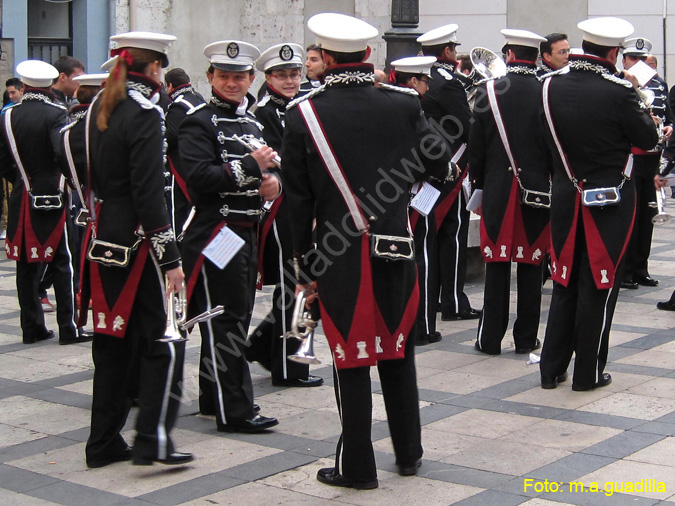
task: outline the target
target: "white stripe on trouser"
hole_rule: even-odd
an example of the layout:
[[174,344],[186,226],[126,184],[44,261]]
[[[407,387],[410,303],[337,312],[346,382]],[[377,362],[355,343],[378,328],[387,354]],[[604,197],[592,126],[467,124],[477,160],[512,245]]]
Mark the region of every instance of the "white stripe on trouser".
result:
[[337,382],[336,387],[340,420],[341,428],[340,446],[340,450],[336,457],[336,462],[337,472],[342,475],[343,473],[342,458],[344,451],[344,438],[343,436],[344,432],[343,419],[342,400],[342,396],[340,386],[338,371],[337,367],[336,367],[333,355],[331,354],[333,361],[333,365],[335,381]]
[[425,216],[425,233],[423,245],[424,256],[425,270],[425,293],[421,295],[424,297],[424,316],[426,332],[427,335],[430,334],[430,328],[429,321],[428,312],[429,296],[428,298],[429,290],[428,284],[429,280],[429,270],[428,247],[428,242],[429,223],[428,216]]
[[171,193],[170,191],[171,199],[171,214],[170,218],[172,223],[172,227],[175,232],[177,230],[176,226],[176,222],[175,218],[176,218],[175,202],[176,180],[175,175],[172,175],[171,182]]
[[65,246],[66,253],[68,258],[68,271],[70,275],[70,282],[71,312],[70,317],[73,328],[75,328],[76,336],[77,338],[77,325],[75,321],[75,298],[74,273],[72,265],[72,254],[70,250],[69,245],[68,229],[66,224],[64,222],[64,233],[63,238]]
[[457,212],[458,224],[455,238],[456,246],[455,266],[454,273],[454,280],[453,295],[455,302],[455,309],[456,313],[460,313],[460,303],[458,289],[458,280],[459,272],[458,274],[460,250],[460,233],[462,225],[462,221],[461,212],[463,204],[462,201],[463,190],[461,188],[457,197]]
[[[216,354],[213,329],[212,324],[212,320],[208,320],[206,324],[208,331],[208,336],[207,336],[212,363],[211,365],[213,378],[217,391],[217,397],[218,407],[221,415],[221,419],[225,424],[226,420],[223,402],[222,389],[218,374],[218,365],[216,359]],[[203,279],[203,285],[207,304],[205,310],[209,310],[212,309],[212,305],[208,285],[208,281],[204,266],[202,264],[201,272]]]
[[602,346],[602,336],[605,330],[607,322],[607,309],[609,298],[612,290],[611,288],[607,290],[607,296],[604,307],[603,318],[603,322],[600,333],[598,348],[596,353],[595,374],[595,383],[599,382],[598,359],[600,351],[600,347]]
[[[283,265],[282,248],[278,233],[276,218],[273,222],[273,226],[274,236],[277,244],[278,250],[279,273],[280,279],[281,296],[282,306],[281,310],[282,328],[285,335],[286,329],[286,290]],[[287,346],[287,340],[285,337],[272,335],[272,339],[282,338],[282,358],[283,378],[288,379],[287,366]],[[277,357],[271,357],[273,362]],[[273,300],[273,305],[277,302]]]

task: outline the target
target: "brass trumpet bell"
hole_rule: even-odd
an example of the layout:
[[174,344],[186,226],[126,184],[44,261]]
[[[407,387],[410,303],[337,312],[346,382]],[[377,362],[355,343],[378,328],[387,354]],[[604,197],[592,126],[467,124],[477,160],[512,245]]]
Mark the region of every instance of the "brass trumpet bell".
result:
[[284,335],[283,338],[294,338],[302,341],[302,345],[295,354],[288,356],[289,359],[296,362],[306,364],[320,364],[321,362],[314,354],[313,346],[314,336],[314,332],[317,322],[312,319],[311,314],[306,308],[306,303],[307,299],[310,294],[310,290],[306,289],[297,294],[291,324],[291,330]]
[[[185,323],[187,315],[187,300],[185,283],[177,294],[172,293],[168,295],[166,307],[167,315],[166,327],[164,337],[157,339],[160,342],[173,343],[186,341],[187,339],[181,331],[179,327]],[[165,286],[169,286],[169,281],[168,276],[165,276]]]

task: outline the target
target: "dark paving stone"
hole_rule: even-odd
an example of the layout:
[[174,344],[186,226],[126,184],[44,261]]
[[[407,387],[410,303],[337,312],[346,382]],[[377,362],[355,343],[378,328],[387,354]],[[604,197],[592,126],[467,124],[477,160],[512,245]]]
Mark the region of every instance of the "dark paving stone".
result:
[[253,481],[257,480],[298,467],[314,462],[319,459],[311,455],[302,455],[292,452],[285,452],[266,457],[221,471],[224,475],[248,481]]
[[27,394],[27,397],[38,399],[64,405],[90,410],[92,403],[92,396],[56,388],[51,388]]
[[672,341],[673,337],[669,335],[657,333],[652,333],[652,334],[641,337],[609,349],[611,350],[617,348],[637,348],[641,350],[647,350],[666,343]]
[[620,372],[632,374],[659,377],[666,376],[674,371],[670,369],[653,367],[618,363],[614,362],[608,366],[608,372]]
[[[21,340],[22,339],[18,339],[17,342],[0,346],[0,354],[3,354],[18,351],[25,349],[28,345],[24,345]],[[40,344],[42,343],[37,343]]]
[[[476,395],[483,397],[487,397],[495,399],[503,399],[523,392],[532,389],[534,385],[532,381],[524,381],[517,379],[508,381],[475,392]],[[536,378],[536,382],[539,383],[539,374],[537,370]]]
[[439,402],[437,403],[445,402],[453,398],[459,397],[459,395],[450,393],[426,389],[418,389],[419,400],[423,401],[432,402]]
[[[20,311],[18,310],[16,311],[11,311],[4,313],[3,312],[0,316],[0,321],[3,320],[13,320],[18,321],[18,320],[20,316]],[[4,292],[4,290],[0,290],[0,296],[5,295],[1,292]],[[3,270],[1,269],[0,269],[1,272]],[[14,296],[16,293],[15,291]]]
[[113,505],[111,506],[146,506],[156,504],[151,502],[145,501],[135,498],[130,498],[119,502],[113,503]]
[[424,425],[432,423],[437,421],[460,413],[466,410],[466,409],[462,407],[438,403],[440,404],[435,404],[425,407],[420,410],[421,424]]
[[171,486],[146,494],[137,497],[137,499],[144,501],[148,503],[171,506],[190,501],[234,487],[244,483],[246,481],[225,475],[222,471],[197,478]]
[[0,462],[8,462],[57,449],[77,444],[77,441],[56,436],[48,436],[43,438],[23,443],[2,448],[0,452]]
[[385,421],[379,421],[381,422],[376,422],[372,425],[371,434],[371,441],[377,441],[381,439],[390,438],[390,433],[388,423]]
[[548,419],[553,418],[557,418],[567,411],[560,408],[556,408],[516,402],[500,400],[501,401],[493,401],[483,406],[481,409],[509,413],[514,413],[522,415]]
[[78,442],[86,442],[88,439],[90,431],[90,427],[89,426],[78,429],[59,434],[59,437],[70,440]]
[[[654,333],[654,328],[646,327],[642,327],[623,324],[616,324],[612,323],[612,330],[628,332],[645,335],[649,335]],[[623,300],[622,296],[619,301]]]
[[631,432],[635,432],[640,433],[640,432],[658,435],[669,436],[675,435],[675,423],[668,423],[656,421],[651,421],[644,424],[634,428]]
[[28,383],[16,382],[16,385],[8,386],[2,389],[2,392],[4,393],[11,394],[8,396],[19,395],[30,395],[36,392],[38,392],[49,388],[37,383]]
[[568,483],[608,465],[616,461],[616,459],[600,456],[577,453],[565,457],[526,474],[524,478],[529,478]]
[[555,418],[561,420],[580,423],[597,426],[602,426],[619,429],[626,430],[632,429],[645,423],[645,421],[637,419],[612,415],[601,414],[589,412],[567,410]]
[[529,499],[520,495],[516,495],[490,490],[485,491],[458,502],[453,504],[457,506],[515,506]]
[[[19,343],[22,336],[22,332],[20,328],[16,326],[5,324],[0,323],[0,333],[12,336],[17,336],[19,339]],[[49,345],[49,343],[45,341],[29,345],[22,345],[22,347],[31,346],[42,346]]]
[[[513,476],[470,468],[440,462],[423,460],[422,467],[418,470],[418,475],[430,479],[482,488],[487,489],[495,487],[513,479]],[[392,454],[389,458],[393,463],[394,457]],[[388,460],[382,459],[385,463]]]
[[209,434],[216,433],[216,423],[214,419],[197,416],[182,416],[177,419],[175,427],[204,434]]
[[675,411],[671,412],[658,418],[653,421],[659,422],[670,423],[675,423]]
[[31,490],[36,489],[59,482],[59,479],[10,466],[4,464],[0,464],[0,488],[4,488],[19,493],[25,493]]
[[610,347],[608,355],[608,361],[609,363],[617,361],[621,359],[641,352],[649,348],[627,347],[618,346],[614,347]]
[[468,408],[482,408],[487,405],[496,401],[492,398],[482,397],[474,393],[471,394],[463,395],[455,397],[443,402],[445,404],[450,404],[450,405]]
[[39,381],[35,383],[52,388],[59,387],[93,379],[94,370],[93,369],[84,371],[77,372]]
[[306,444],[290,449],[290,451],[304,455],[310,455],[321,458],[335,455],[336,451],[336,444],[331,442],[307,440]]
[[621,459],[657,442],[665,438],[661,435],[632,430],[623,432],[594,445],[581,450],[580,453],[590,454],[594,455]]
[[556,493],[544,493],[541,498],[555,501],[564,502],[586,506],[627,506],[631,505],[638,506],[650,506],[658,503],[658,500],[629,495],[614,493],[610,497],[603,492],[570,492],[569,489]]
[[127,499],[126,497],[77,484],[65,481],[57,481],[59,482],[26,492],[26,495],[61,504],[72,506],[105,506],[114,504]]
[[492,490],[496,491],[509,493],[509,494],[526,496],[532,498],[539,497],[543,492],[536,492],[533,487],[527,487],[527,490],[525,490],[525,482],[523,477],[518,477],[509,481],[492,488]]

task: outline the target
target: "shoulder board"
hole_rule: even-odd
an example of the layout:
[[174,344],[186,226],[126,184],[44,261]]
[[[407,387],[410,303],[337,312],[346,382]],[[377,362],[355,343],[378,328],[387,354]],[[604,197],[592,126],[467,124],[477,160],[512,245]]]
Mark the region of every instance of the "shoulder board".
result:
[[187,115],[191,115],[197,111],[203,108],[208,104],[206,103],[202,103],[198,105],[189,110],[188,109]]
[[602,74],[602,77],[607,80],[611,82],[622,86],[627,88],[631,88],[633,87],[632,83],[626,80],[610,74]]
[[68,130],[72,129],[79,121],[80,120],[75,120],[65,125],[59,132],[61,134],[62,134]]
[[179,104],[184,107],[187,111],[190,111],[196,107],[182,95],[181,95],[174,101],[169,105],[169,109],[170,108],[175,104]]
[[317,95],[325,90],[325,85],[321,85],[308,93],[291,101],[287,106],[287,110],[308,99],[313,97]]
[[446,70],[442,68],[438,68],[437,70],[439,74],[445,78],[447,80],[453,80],[454,78],[451,73],[450,73]]
[[419,95],[417,91],[411,88],[401,87],[383,83],[381,83],[377,86],[381,89],[389,91],[393,91],[410,95],[415,96]]
[[551,77],[564,74],[569,72],[569,66],[568,68],[567,66],[560,69],[546,73],[540,76],[537,76],[537,79],[542,82],[546,79],[550,77]]
[[271,96],[266,94],[260,101],[256,104],[258,108],[261,107],[265,106],[269,101],[271,97],[269,97]]
[[68,108],[60,104],[50,101],[46,101],[45,103],[52,106],[67,112],[69,111]]
[[139,104],[142,108],[147,109],[154,109],[154,105],[144,95],[138,91],[131,88],[128,92],[129,97]]

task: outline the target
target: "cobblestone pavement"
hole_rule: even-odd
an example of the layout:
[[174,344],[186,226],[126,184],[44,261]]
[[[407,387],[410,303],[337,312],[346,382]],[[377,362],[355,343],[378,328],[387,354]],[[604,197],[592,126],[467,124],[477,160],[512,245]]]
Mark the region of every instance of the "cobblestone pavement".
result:
[[[400,477],[396,472],[376,370],[372,370],[374,406],[373,431],[381,488],[371,491],[355,491],[324,486],[314,479],[318,468],[331,465],[340,426],[333,394],[329,352],[322,336],[314,349],[323,362],[312,371],[326,379],[325,386],[309,389],[275,388],[260,366],[253,366],[256,399],[267,416],[277,416],[281,423],[270,432],[258,435],[218,434],[214,420],[197,414],[198,335],[188,341],[184,401],[174,437],[178,450],[195,453],[195,462],[182,467],[137,467],[125,462],[90,470],[84,464],[84,443],[87,439],[93,374],[90,345],[59,346],[55,340],[31,345],[21,344],[13,262],[0,261],[0,504],[38,505],[321,504],[526,505],[634,505],[675,504],[675,344],[672,339],[675,313],[656,310],[656,301],[668,299],[675,286],[675,263],[672,258],[675,224],[657,228],[652,251],[651,274],[660,280],[660,287],[621,291],[611,336],[608,370],[615,378],[611,386],[588,392],[572,392],[570,380],[554,390],[541,390],[537,365],[526,364],[526,357],[516,355],[509,330],[501,357],[488,357],[473,350],[477,321],[440,323],[443,341],[416,350],[423,428],[424,460],[418,477]],[[270,291],[259,294],[253,325],[265,316],[270,304]],[[477,280],[466,287],[475,308],[482,306],[482,282]],[[544,287],[544,309],[550,304],[551,282]],[[129,441],[133,441],[133,411],[126,429]],[[583,482],[585,491],[569,486],[570,482]],[[54,316],[47,316],[52,328],[56,328]],[[595,481],[598,491],[589,491]]]

